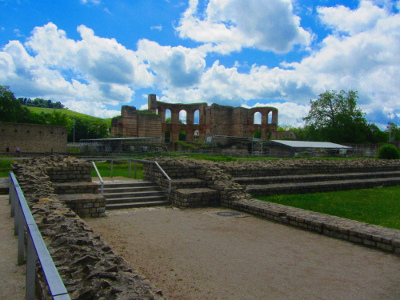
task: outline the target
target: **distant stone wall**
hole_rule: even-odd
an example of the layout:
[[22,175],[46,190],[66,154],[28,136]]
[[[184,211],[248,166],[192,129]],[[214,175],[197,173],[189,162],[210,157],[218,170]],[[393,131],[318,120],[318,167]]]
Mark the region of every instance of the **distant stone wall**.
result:
[[30,124],[0,123],[0,138],[1,144],[0,152],[7,153],[15,153],[15,149],[18,147],[22,153],[26,152],[35,153],[67,153],[67,128],[62,126],[28,125]]
[[[86,176],[81,177],[82,172],[87,172],[88,162],[65,156],[51,156],[24,160],[11,166],[23,191],[36,222],[70,296],[73,299],[163,299],[162,293],[151,286],[150,282],[140,274],[133,270],[126,261],[114,253],[86,223],[59,198],[72,190],[79,192],[92,192],[96,189],[95,185],[85,181]],[[39,271],[38,280],[42,292],[41,299],[50,299],[46,295],[46,284]],[[62,175],[70,172],[74,174],[76,182],[65,182]],[[54,183],[50,182],[51,177],[64,182]],[[79,203],[86,205],[85,199],[76,199]],[[51,176],[45,173],[50,170]],[[68,180],[74,181],[71,175]],[[80,184],[79,180],[83,180],[83,185]]]

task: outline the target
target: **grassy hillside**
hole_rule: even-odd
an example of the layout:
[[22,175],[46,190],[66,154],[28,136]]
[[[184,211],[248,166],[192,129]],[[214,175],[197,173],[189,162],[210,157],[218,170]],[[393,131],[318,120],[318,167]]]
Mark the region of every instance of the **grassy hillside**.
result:
[[[101,119],[96,117],[81,113],[66,109],[58,109],[48,108],[32,107],[26,106],[29,110],[35,113],[51,113],[55,110],[58,112],[60,112],[64,113],[68,116],[72,118],[73,117],[77,118],[88,119],[92,118]],[[111,118],[106,118],[108,119],[103,119],[107,124],[110,128],[111,126]]]

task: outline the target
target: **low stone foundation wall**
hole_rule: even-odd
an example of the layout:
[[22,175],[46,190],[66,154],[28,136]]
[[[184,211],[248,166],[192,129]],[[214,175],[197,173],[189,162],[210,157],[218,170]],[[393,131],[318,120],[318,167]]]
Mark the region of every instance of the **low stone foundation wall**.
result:
[[249,200],[233,201],[224,202],[223,206],[248,213],[257,216],[279,223],[288,225],[340,239],[370,247],[394,253],[400,256],[400,230],[392,229],[360,222],[305,210],[269,202],[266,202],[254,199]]
[[325,160],[303,159],[297,159],[295,160],[281,160],[249,161],[215,163],[218,167],[228,174],[235,177],[252,177],[275,176],[296,175],[319,174],[359,173],[374,172],[400,171],[400,160],[394,160],[361,159],[353,160]]
[[[87,162],[66,156],[58,157],[53,156],[26,160],[12,166],[26,199],[51,255],[72,299],[163,299],[161,292],[153,288],[149,281],[129,266],[127,262],[115,254],[85,222],[60,199],[64,196],[68,196],[70,200],[81,207],[75,207],[75,211],[84,212],[86,208],[92,215],[93,209],[102,209],[94,199],[100,197],[104,200],[103,196],[96,194],[78,194],[77,198],[71,200],[70,196],[75,194],[63,194],[57,195],[54,186],[57,186],[57,192],[68,192],[70,188],[78,190],[83,187],[77,183],[63,184],[53,184],[45,171],[50,168],[57,177],[64,171],[69,172],[73,167],[80,175],[87,176],[79,172],[86,172]],[[42,288],[41,299],[47,299],[44,279],[40,275],[39,269],[38,281]],[[93,191],[93,184],[84,184],[86,188]],[[88,199],[82,199],[83,195],[87,195]],[[57,168],[62,170],[58,173]]]

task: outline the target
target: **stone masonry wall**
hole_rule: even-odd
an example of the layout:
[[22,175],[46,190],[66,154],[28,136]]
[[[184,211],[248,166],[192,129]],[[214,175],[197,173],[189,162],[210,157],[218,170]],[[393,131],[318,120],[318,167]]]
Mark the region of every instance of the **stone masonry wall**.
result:
[[[114,254],[111,248],[102,241],[99,235],[95,234],[91,228],[73,211],[62,202],[56,192],[66,191],[68,183],[53,184],[46,173],[47,169],[52,170],[54,175],[63,175],[56,172],[57,168],[66,170],[73,166],[87,168],[87,162],[68,157],[52,157],[30,159],[14,164],[12,167],[27,200],[30,208],[57,268],[70,295],[71,299],[163,299],[161,292],[154,289],[146,279],[132,268],[120,257]],[[39,269],[38,277],[43,293],[40,299],[47,299],[45,284]],[[72,189],[80,189],[79,184],[69,184]],[[88,189],[94,188],[90,183]],[[77,180],[85,180],[85,178],[77,178]],[[54,185],[58,185],[55,190]]]
[[67,128],[62,126],[55,126],[33,125],[26,124],[4,123],[0,123],[0,137],[1,145],[0,152],[7,153],[15,153],[16,147],[20,148],[21,152],[40,153],[66,153],[67,149]]

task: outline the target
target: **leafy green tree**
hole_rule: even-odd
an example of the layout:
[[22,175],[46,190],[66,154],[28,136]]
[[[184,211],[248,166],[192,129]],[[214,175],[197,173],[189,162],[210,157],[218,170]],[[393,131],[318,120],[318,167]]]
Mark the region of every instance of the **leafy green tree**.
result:
[[0,122],[28,122],[30,117],[30,113],[28,109],[20,104],[18,100],[17,101],[13,94],[10,90],[8,86],[0,86]]
[[393,142],[400,141],[400,129],[398,125],[392,122],[389,122],[388,126],[387,126],[386,130],[388,137],[386,141],[391,140],[388,142]]
[[357,92],[353,91],[346,92],[342,90],[341,92],[331,91],[327,91],[320,95],[318,99],[310,101],[311,108],[308,116],[303,119],[308,127],[310,132],[317,140],[324,141],[329,141],[339,143],[363,143],[368,142],[367,138],[370,134],[370,129],[364,114],[357,106],[358,97]]

